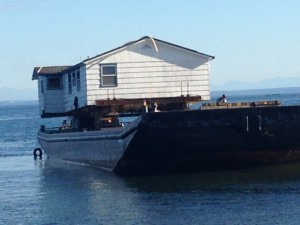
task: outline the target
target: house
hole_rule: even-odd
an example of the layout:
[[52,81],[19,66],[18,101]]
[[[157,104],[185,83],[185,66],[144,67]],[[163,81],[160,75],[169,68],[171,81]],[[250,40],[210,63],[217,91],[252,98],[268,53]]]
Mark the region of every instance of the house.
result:
[[138,103],[142,105],[150,101],[160,104],[174,103],[184,99],[184,101],[210,100],[209,63],[215,57],[203,53],[151,37],[146,36],[136,40],[125,44],[119,47],[85,60],[75,65],[65,66],[41,67],[35,67],[33,73],[32,80],[38,80],[38,92],[40,113],[42,117],[67,115],[75,109],[79,109],[96,106],[127,105],[133,105]]

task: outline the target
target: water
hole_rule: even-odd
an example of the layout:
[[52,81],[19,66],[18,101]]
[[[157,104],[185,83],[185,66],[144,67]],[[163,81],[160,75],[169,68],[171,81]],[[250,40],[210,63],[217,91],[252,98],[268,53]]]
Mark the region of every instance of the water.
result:
[[[62,224],[213,224],[269,224],[298,224],[300,219],[300,164],[293,164],[253,169],[249,170],[209,172],[163,176],[131,177],[124,178],[98,169],[58,163],[45,158],[34,160],[32,153],[33,149],[37,147],[36,133],[41,124],[54,125],[59,124],[61,120],[53,119],[41,120],[38,115],[38,106],[34,103],[16,104],[0,104],[0,224],[29,224],[55,225]],[[273,97],[282,101],[285,105],[298,104],[300,94],[294,93],[290,94],[262,95],[245,96],[239,95],[233,96],[227,95],[230,100],[264,100]]]

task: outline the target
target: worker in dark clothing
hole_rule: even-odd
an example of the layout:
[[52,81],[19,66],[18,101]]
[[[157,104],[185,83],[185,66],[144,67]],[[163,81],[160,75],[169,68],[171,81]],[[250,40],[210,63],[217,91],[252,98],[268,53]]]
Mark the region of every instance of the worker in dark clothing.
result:
[[227,100],[225,94],[224,94],[219,98],[218,98],[216,102],[217,104],[220,103],[227,103]]

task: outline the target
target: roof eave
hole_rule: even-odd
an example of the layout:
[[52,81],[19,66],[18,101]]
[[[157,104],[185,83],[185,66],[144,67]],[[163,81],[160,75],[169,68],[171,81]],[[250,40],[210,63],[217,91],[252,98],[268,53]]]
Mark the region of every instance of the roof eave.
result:
[[85,59],[87,60],[82,61],[82,63],[87,64],[97,58],[102,57],[106,55],[111,54],[114,52],[118,51],[121,49],[133,44],[135,44],[145,39],[149,39],[163,43],[177,48],[183,49],[187,51],[194,52],[192,53],[198,54],[207,58],[208,58],[209,61],[214,59],[216,57],[214,56],[199,52],[195,50],[181,46],[168,42],[155,38],[153,38],[149,36],[143,36],[143,37],[137,40],[129,42],[121,46],[105,52],[97,55],[91,58]]
[[[187,51],[192,52],[196,54],[199,54],[203,56],[209,58],[207,59],[212,60],[216,57],[211,55],[210,55],[200,52],[197,51],[189,48],[178,45],[168,42],[158,39],[154,38],[151,39],[155,39],[153,40],[158,41],[165,44],[178,48],[183,49]],[[147,38],[146,36],[145,38]],[[149,36],[148,38],[150,38]]]
[[[35,67],[33,71],[32,78],[32,80],[37,80],[39,76],[57,76],[61,75],[66,72],[65,71],[69,70],[70,67],[74,67],[72,66],[55,66],[51,67]],[[50,73],[48,70],[47,72],[43,71],[43,68],[56,68],[56,70],[52,71],[50,69]]]

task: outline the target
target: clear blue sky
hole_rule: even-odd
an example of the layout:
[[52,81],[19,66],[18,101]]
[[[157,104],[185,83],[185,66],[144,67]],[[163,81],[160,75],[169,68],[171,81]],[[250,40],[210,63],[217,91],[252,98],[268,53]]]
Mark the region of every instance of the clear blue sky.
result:
[[30,80],[34,66],[72,65],[84,60],[87,56],[91,57],[146,35],[196,50],[217,57],[211,63],[211,84],[216,85],[221,85],[231,80],[252,82],[277,77],[300,77],[300,1],[296,0],[277,1],[273,0],[155,0],[148,1],[142,0],[56,0],[0,0],[0,87],[31,88],[36,88],[36,82]]

